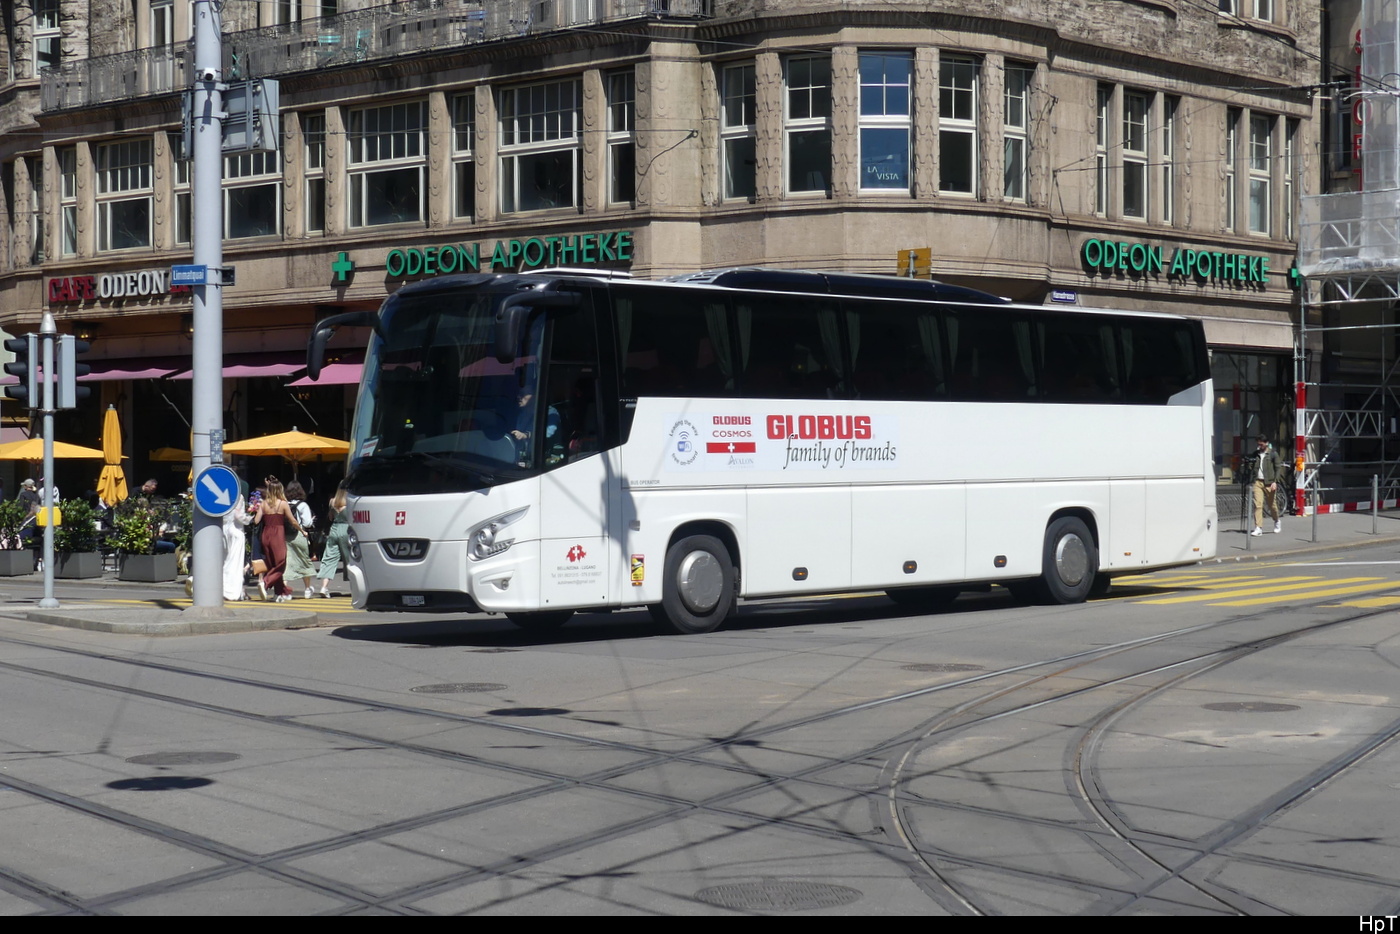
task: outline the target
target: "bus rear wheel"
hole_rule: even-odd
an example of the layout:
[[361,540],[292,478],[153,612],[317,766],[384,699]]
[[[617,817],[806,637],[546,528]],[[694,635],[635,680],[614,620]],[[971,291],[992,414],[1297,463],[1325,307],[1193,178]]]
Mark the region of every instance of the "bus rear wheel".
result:
[[553,631],[563,626],[574,614],[574,610],[558,610],[556,611],[526,612],[506,613],[507,618],[517,626],[528,631],[538,632]]
[[1089,595],[1094,586],[1098,561],[1096,548],[1092,536],[1083,521],[1073,516],[1064,516],[1051,523],[1046,532],[1043,556],[1043,570],[1038,589],[1043,600],[1048,603],[1067,604],[1083,602]]
[[664,567],[661,603],[649,607],[653,617],[679,634],[698,634],[713,631],[722,625],[734,608],[737,599],[735,569],[727,547],[717,538],[707,535],[692,535],[675,542],[667,551]]

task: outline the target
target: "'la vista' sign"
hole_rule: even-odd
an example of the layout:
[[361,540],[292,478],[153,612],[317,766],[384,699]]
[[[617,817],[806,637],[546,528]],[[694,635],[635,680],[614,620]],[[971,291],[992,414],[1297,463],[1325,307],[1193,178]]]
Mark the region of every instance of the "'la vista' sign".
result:
[[1269,277],[1269,257],[1263,255],[1176,248],[1168,263],[1163,246],[1092,238],[1084,241],[1081,248],[1081,260],[1092,275],[1141,277],[1165,275],[1169,278],[1194,279],[1201,283],[1210,282],[1266,285]]

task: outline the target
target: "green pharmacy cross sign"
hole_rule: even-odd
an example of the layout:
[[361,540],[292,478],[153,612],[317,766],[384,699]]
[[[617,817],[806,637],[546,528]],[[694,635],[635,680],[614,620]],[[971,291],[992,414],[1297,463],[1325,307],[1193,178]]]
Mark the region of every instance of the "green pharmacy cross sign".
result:
[[1162,246],[1092,238],[1084,241],[1081,250],[1082,261],[1089,270],[1103,276],[1125,275],[1136,278],[1166,274],[1168,278],[1181,279],[1193,278],[1202,283],[1209,281],[1266,285],[1270,275],[1269,256],[1177,248],[1168,263]]

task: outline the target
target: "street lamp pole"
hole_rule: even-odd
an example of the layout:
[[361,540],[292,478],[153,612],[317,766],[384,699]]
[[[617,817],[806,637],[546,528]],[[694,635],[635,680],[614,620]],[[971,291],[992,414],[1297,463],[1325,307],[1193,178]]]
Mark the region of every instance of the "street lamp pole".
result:
[[[192,469],[195,479],[211,465],[211,437],[222,438],[222,266],[223,206],[222,195],[223,83],[219,10],[215,0],[195,0],[194,88],[191,127],[193,166],[192,191],[193,263],[206,269],[205,284],[193,286],[193,336]],[[194,608],[223,608],[222,580],[223,544],[221,521],[193,509]]]

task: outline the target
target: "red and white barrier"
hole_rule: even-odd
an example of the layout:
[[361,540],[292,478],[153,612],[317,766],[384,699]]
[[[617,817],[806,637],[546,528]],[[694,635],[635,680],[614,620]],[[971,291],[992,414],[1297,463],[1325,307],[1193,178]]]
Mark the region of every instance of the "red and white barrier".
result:
[[[1332,504],[1322,504],[1316,507],[1304,507],[1299,510],[1298,515],[1312,515],[1315,510],[1318,515],[1335,513],[1352,512],[1363,512],[1370,511],[1372,507],[1372,501],[1361,501],[1357,502]],[[1400,499],[1383,499],[1378,502],[1380,510],[1397,508],[1400,504]]]

